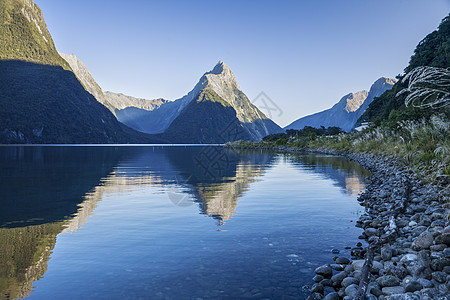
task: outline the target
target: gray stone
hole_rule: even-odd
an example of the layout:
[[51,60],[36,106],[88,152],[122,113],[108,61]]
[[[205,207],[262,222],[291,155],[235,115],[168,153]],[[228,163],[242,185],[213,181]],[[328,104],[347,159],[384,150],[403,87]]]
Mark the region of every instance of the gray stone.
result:
[[397,223],[396,221],[397,227],[402,228],[408,225],[409,221],[405,219],[400,219],[402,220],[398,220]]
[[386,246],[381,249],[381,256],[383,260],[387,261],[391,259],[393,255],[393,252],[391,247],[390,246]]
[[367,228],[366,228],[364,232],[367,237],[369,237],[374,236],[378,234],[378,230],[374,228],[369,228],[371,227]]
[[372,267],[371,269],[371,273],[376,274],[378,274],[381,269],[383,269],[383,264],[378,261],[373,261]]
[[358,286],[359,282],[360,281],[355,278],[351,277],[346,277],[348,278],[343,279],[341,285],[345,288],[353,284],[357,284]]
[[413,281],[414,281],[414,278],[411,276],[409,275],[404,278],[403,279],[401,283],[402,286],[404,287]]
[[443,220],[436,220],[432,222],[430,226],[433,227],[444,227],[445,225],[445,221]]
[[[439,294],[444,295],[450,295],[450,292],[446,285],[447,284],[441,284],[437,287]],[[449,298],[445,299],[448,300],[448,299]]]
[[329,287],[333,286],[333,282],[329,279],[324,279],[319,283],[321,284],[325,287],[326,286],[331,286]]
[[421,299],[436,299],[436,297],[438,293],[437,289],[433,288],[425,288],[420,291],[421,295]]
[[407,264],[413,261],[417,261],[417,259],[418,259],[416,254],[405,254],[400,260],[401,263]]
[[344,269],[345,272],[350,273],[354,271],[353,266],[350,264],[348,264]]
[[449,258],[450,258],[450,248],[445,248],[444,250],[443,248],[443,253],[444,257]]
[[385,273],[388,274],[393,275],[399,278],[404,278],[408,273],[406,269],[401,265],[398,264],[391,261],[387,261],[386,263],[385,261],[384,267]]
[[430,256],[430,251],[428,250],[421,250],[418,254],[418,262],[424,266],[425,268],[429,268],[430,266],[430,261],[431,263]]
[[370,281],[372,282],[369,282],[367,290],[370,291],[371,287],[372,288],[380,289],[380,286],[374,281]]
[[383,294],[379,287],[369,287],[368,290],[369,292],[377,297],[379,297],[383,295]]
[[376,282],[382,287],[388,287],[397,286],[400,284],[400,280],[396,277],[392,275],[384,275],[386,276],[382,276],[376,279]]
[[397,294],[391,295],[386,297],[385,300],[421,300],[420,296],[415,294],[410,293],[408,294]]
[[362,271],[356,270],[358,271],[354,271],[352,274],[352,276],[358,280],[361,280],[362,275]]
[[321,282],[324,278],[322,275],[317,275],[313,277],[313,280],[317,283]]
[[345,294],[350,297],[353,298],[356,296],[358,289],[358,285],[354,284],[351,285],[346,288],[345,289]]
[[332,292],[328,294],[322,299],[325,300],[339,300],[340,298],[338,294],[339,293],[333,292]]
[[383,294],[388,295],[401,294],[405,292],[404,288],[400,286],[392,286],[390,287],[383,287],[382,290]]
[[414,236],[418,236],[427,229],[427,226],[417,226],[411,230],[412,235]]
[[321,275],[327,278],[332,276],[332,270],[331,266],[327,264],[319,267],[315,269],[315,273],[319,275]]
[[[319,300],[323,299],[323,295],[319,293],[311,293],[313,294],[309,297],[308,298],[308,299],[315,300]],[[257,295],[255,295],[252,297],[259,298],[261,294]]]
[[443,214],[438,212],[433,212],[435,213],[432,213],[431,217],[433,221],[437,220],[438,219],[443,219],[444,217],[444,215]]
[[415,212],[425,212],[427,208],[425,205],[415,205],[413,206],[412,207]]
[[445,245],[450,246],[450,233],[444,233],[440,235],[438,235],[435,239],[435,244],[447,244]]
[[433,287],[433,283],[431,281],[424,278],[418,278],[417,281],[418,282],[424,287],[422,288],[431,288]]
[[344,265],[338,264],[331,264],[331,266],[330,264],[331,268],[337,271],[343,271],[344,269]]
[[350,262],[350,260],[348,258],[344,257],[339,257],[336,259],[336,263],[339,264],[349,264]]
[[443,269],[443,273],[444,272],[448,274],[450,274],[450,264],[449,266],[445,266]]
[[414,292],[422,289],[423,288],[422,284],[421,284],[417,281],[412,281],[405,286],[405,291],[408,292]]
[[444,228],[443,233],[450,233],[450,225],[448,226],[447,226]]
[[332,276],[331,279],[334,283],[336,283],[340,284],[344,278],[346,278],[348,274],[344,271],[342,272],[340,272]]
[[433,244],[434,238],[433,240],[433,235],[432,233],[428,231],[424,231],[414,240],[412,244],[412,248],[417,251],[427,249]]
[[441,272],[439,271],[437,272],[433,272],[432,274],[432,278],[438,282],[441,283],[445,283],[447,275],[445,272]]
[[445,257],[437,259],[432,260],[430,265],[433,270],[436,271],[442,271],[444,267],[450,265],[450,259],[448,258],[443,258]]
[[365,262],[365,260],[353,260],[352,265],[354,270],[362,270],[363,266]]
[[[417,222],[413,221],[410,221],[408,224],[409,227],[413,227],[417,225]],[[416,214],[418,217],[417,219],[421,219],[419,218],[421,217]]]
[[445,251],[443,250],[447,247],[446,246],[445,244],[436,244],[438,245],[434,245],[430,246],[430,250],[433,251]]
[[429,258],[434,259],[439,259],[443,257],[443,253],[441,252],[433,252],[435,251],[431,252]]
[[406,268],[409,274],[413,276],[418,276],[425,270],[425,266],[416,261],[412,262],[406,267]]
[[313,284],[312,289],[311,287],[311,292],[314,293],[318,293],[323,294],[324,290],[324,286],[319,283],[315,283],[317,284]]

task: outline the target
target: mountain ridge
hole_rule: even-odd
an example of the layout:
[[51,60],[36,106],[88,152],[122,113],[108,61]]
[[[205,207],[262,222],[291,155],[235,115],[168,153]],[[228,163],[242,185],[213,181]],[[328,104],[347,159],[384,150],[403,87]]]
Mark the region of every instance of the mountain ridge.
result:
[[[212,106],[210,106],[217,114],[220,110],[228,116],[224,119],[237,118],[245,132],[242,137],[249,140],[260,140],[265,136],[272,133],[281,132],[281,128],[268,118],[254,105],[250,102],[246,95],[242,92],[234,75],[228,65],[221,61],[216,64],[212,70],[203,74],[192,90],[182,97],[174,101],[170,101],[162,99],[147,100],[110,92],[103,92],[93,78],[86,66],[74,55],[69,55],[62,54],[84,86],[103,104],[111,110],[120,122],[136,130],[173,141],[194,142],[179,137],[175,129],[176,125],[171,126],[174,122],[193,101],[203,102],[201,105],[204,119],[208,117],[204,102],[208,100],[219,103],[224,107],[230,107],[236,112],[232,118],[229,113]],[[228,140],[222,140],[212,137],[205,138],[204,134],[200,134],[199,140],[203,141],[228,142]],[[192,116],[183,115],[182,119],[197,117],[194,110],[191,110]],[[213,134],[213,132],[197,127],[196,130]],[[209,90],[206,98],[201,96],[205,90]],[[180,132],[184,132],[186,128],[179,128]],[[181,124],[179,119],[175,124]],[[217,101],[218,97],[224,101]],[[199,122],[196,127],[200,126]]]
[[69,55],[59,52],[59,54],[69,65],[81,83],[89,93],[91,93],[99,102],[105,106],[117,117],[116,112],[128,107],[134,107],[146,110],[152,110],[170,101],[161,98],[150,100],[141,98],[137,98],[120,93],[116,93],[108,91],[104,92],[95,80],[86,65],[74,54]]
[[[404,75],[400,76],[400,80],[396,83],[392,89],[382,95],[374,101],[371,104],[361,117],[359,121],[368,121],[378,125],[387,122],[392,124],[396,124],[400,121],[407,120],[415,120],[423,118],[429,118],[433,112],[433,110],[417,108],[413,106],[406,107],[405,103],[406,93],[399,94],[403,89],[407,88],[407,84],[402,80],[406,74],[418,67],[425,66],[439,68],[450,68],[450,31],[450,14],[448,14],[441,22],[436,30],[430,33],[418,43],[410,59],[409,63],[404,70]],[[449,114],[448,108],[443,110]]]
[[67,70],[71,70],[69,66],[58,54],[52,38],[47,28],[41,9],[31,0],[1,0],[0,5],[0,35],[2,42],[0,45],[0,60],[19,60],[56,66],[60,66]]
[[378,97],[395,84],[396,80],[391,78],[381,77],[374,82],[369,90],[370,91],[365,90],[354,93],[350,93],[342,97],[333,107],[314,114],[303,117],[293,122],[283,129],[302,129],[307,126],[318,128],[322,126],[326,127],[338,127],[347,132],[352,130],[360,117],[375,98]]

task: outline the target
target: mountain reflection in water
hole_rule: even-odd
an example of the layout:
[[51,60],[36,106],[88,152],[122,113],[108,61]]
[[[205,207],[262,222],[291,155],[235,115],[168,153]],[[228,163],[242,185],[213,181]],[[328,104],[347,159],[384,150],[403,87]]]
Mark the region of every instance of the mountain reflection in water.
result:
[[293,164],[331,180],[348,194],[361,193],[364,189],[363,178],[369,174],[356,164],[340,158],[319,155],[279,154],[268,152],[230,150],[219,147],[117,147],[113,146],[97,147],[34,147],[12,146],[0,148],[0,299],[24,298],[30,295],[33,283],[44,275],[58,234],[69,231],[75,231],[84,224],[93,213],[97,205],[106,195],[126,193],[138,186],[150,186],[159,187],[168,194],[168,200],[179,206],[197,204],[201,213],[214,218],[219,226],[236,214],[237,202],[249,188],[250,184],[259,180],[278,158],[289,160]]

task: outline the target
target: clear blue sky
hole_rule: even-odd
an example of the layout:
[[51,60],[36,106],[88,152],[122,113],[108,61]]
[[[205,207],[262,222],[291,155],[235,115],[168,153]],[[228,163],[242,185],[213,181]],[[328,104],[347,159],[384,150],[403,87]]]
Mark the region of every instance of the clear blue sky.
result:
[[226,62],[234,72],[242,89],[252,101],[262,90],[283,110],[283,114],[273,118],[279,125],[284,126],[298,118],[330,107],[345,94],[369,88],[372,83],[381,76],[393,77],[403,71],[418,42],[437,27],[442,19],[450,12],[450,0],[370,0],[250,1],[216,1],[86,0],[34,0],[42,9],[49,29],[58,50],[70,54],[74,53],[87,65],[94,77],[103,89],[151,99],[160,97],[171,100],[175,100],[190,91],[204,72],[209,71],[220,60]]

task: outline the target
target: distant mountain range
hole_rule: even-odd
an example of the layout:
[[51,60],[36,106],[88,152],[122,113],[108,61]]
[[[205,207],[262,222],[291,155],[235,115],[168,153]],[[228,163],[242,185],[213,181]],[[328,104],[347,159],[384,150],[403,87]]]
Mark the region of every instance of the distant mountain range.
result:
[[387,90],[391,89],[397,80],[383,77],[377,80],[370,88],[369,92],[365,90],[354,93],[350,93],[341,98],[340,101],[331,108],[299,119],[288,125],[283,129],[302,129],[306,126],[309,126],[317,128],[324,126],[325,128],[334,126],[339,127],[343,130],[348,132],[353,129],[358,120],[368,107],[375,97],[379,97]]
[[171,103],[168,103],[150,113],[157,114],[167,106],[171,105],[173,113],[170,115],[173,120],[168,126],[161,136],[176,142],[186,142],[192,139],[200,143],[245,140],[260,141],[264,136],[283,131],[280,127],[262,113],[256,106],[251,103],[247,97],[240,89],[232,71],[225,63],[219,62],[211,71],[204,74],[192,91],[182,98]]
[[[94,96],[97,100],[105,106],[117,117],[117,112],[132,107],[145,110],[153,110],[165,103],[169,102],[168,100],[160,99],[150,100],[128,96],[123,94],[110,92],[109,91],[103,92],[102,88],[97,83],[84,63],[74,54],[70,55],[59,52],[60,56],[68,63],[75,74],[86,90]],[[123,123],[127,123],[123,120],[119,119]]]
[[110,109],[117,117],[120,122],[136,130],[153,135],[157,138],[175,143],[221,143],[239,140],[260,141],[264,136],[283,131],[280,127],[267,117],[254,105],[250,102],[246,95],[242,92],[232,71],[224,62],[219,62],[211,71],[204,74],[192,90],[182,98],[172,101],[161,99],[147,100],[110,92],[103,92],[95,81],[86,67],[75,55],[60,54],[71,66],[80,81],[87,90],[96,97],[98,101]]

